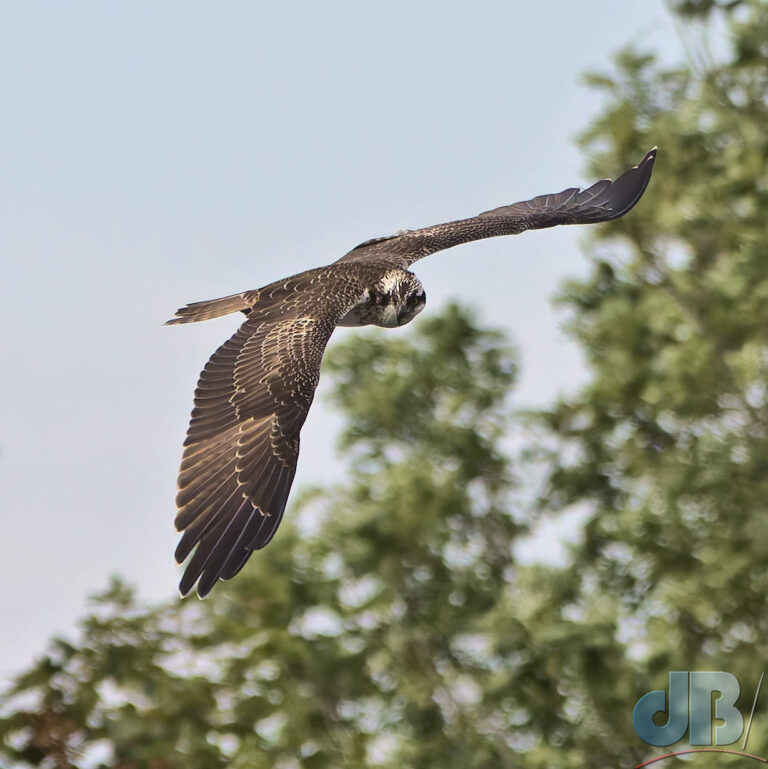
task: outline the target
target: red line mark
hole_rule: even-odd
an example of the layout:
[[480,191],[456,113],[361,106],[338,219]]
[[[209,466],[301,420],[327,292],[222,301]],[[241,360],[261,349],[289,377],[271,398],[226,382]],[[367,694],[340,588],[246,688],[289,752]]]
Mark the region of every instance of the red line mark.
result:
[[750,758],[763,763],[768,763],[768,759],[752,754],[744,752],[722,748],[697,748],[678,751],[659,756],[642,763],[635,766],[634,769],[640,769],[656,762],[672,757],[696,753],[707,753],[718,752]]

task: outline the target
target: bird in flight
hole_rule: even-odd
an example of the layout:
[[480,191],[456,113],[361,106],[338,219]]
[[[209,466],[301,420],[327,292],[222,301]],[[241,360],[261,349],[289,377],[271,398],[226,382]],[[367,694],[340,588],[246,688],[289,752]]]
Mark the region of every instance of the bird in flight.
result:
[[262,549],[272,539],[282,519],[297,465],[300,433],[317,387],[322,354],[336,326],[375,325],[390,328],[407,324],[425,307],[426,295],[420,280],[408,269],[414,262],[431,254],[466,242],[560,225],[604,222],[623,216],[640,200],[651,177],[656,148],[615,181],[601,180],[584,190],[573,188],[486,211],[474,217],[365,241],[331,264],[303,272],[260,288],[217,299],[191,303],[178,310],[168,324],[192,323],[239,311],[247,316],[237,332],[214,353],[200,374],[178,478],[176,527],[183,534],[174,555],[179,564],[192,554],[179,584],[183,596],[196,586],[199,597],[207,595],[219,579],[230,579],[240,571],[254,550]]

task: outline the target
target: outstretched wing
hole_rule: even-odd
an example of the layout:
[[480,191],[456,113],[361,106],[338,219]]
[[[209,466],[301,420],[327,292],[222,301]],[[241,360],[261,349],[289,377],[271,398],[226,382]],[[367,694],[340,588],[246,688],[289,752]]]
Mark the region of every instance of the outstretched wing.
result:
[[535,198],[490,210],[471,218],[445,223],[422,229],[402,232],[390,237],[378,238],[364,242],[337,261],[342,262],[376,260],[386,260],[406,269],[417,260],[436,252],[467,242],[493,237],[520,233],[527,230],[547,228],[563,224],[578,224],[602,222],[621,217],[633,208],[643,194],[649,181],[656,155],[655,147],[645,155],[642,161],[614,181],[601,180],[585,190],[570,188],[555,194],[542,195]]
[[328,318],[319,313],[303,314],[295,311],[287,315],[276,313],[251,315],[234,335],[217,350],[202,371],[195,394],[194,408],[185,444],[178,481],[176,528],[184,533],[174,555],[181,564],[196,547],[179,585],[182,594],[187,594],[197,582],[197,593],[202,597],[210,591],[219,578],[228,580],[242,568],[253,550],[264,547],[274,535],[283,514],[296,469],[299,449],[299,432],[305,420],[317,386],[322,355],[336,323],[331,311]]

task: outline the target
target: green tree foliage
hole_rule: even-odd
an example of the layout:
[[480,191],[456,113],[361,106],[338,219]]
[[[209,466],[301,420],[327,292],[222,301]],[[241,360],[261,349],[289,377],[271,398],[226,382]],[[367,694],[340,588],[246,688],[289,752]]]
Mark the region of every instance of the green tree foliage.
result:
[[[654,57],[629,50],[619,56],[617,74],[589,78],[605,95],[605,110],[583,138],[598,166],[623,163],[654,142],[661,146],[651,192],[632,216],[595,232],[594,268],[588,281],[568,284],[562,300],[571,310],[570,330],[588,357],[592,380],[577,397],[561,403],[545,417],[557,436],[544,505],[555,511],[580,503],[591,511],[575,562],[582,583],[579,604],[585,610],[612,601],[636,669],[656,688],[664,687],[668,670],[721,669],[738,674],[744,686],[741,706],[748,714],[768,645],[768,535],[768,226],[768,4],[760,0],[721,4],[707,0],[687,0],[678,5],[681,15],[726,28],[728,38],[709,49],[702,37],[693,39],[687,65],[674,69],[661,68]],[[768,753],[767,723],[759,718],[750,736],[749,749],[761,755]],[[719,764],[723,757],[697,758],[697,767]]]
[[[23,766],[77,767],[101,760],[104,766],[162,768],[396,766],[502,766],[511,761],[513,739],[524,739],[517,693],[524,683],[538,700],[534,707],[543,724],[558,697],[554,680],[518,660],[528,645],[509,602],[515,574],[512,547],[522,527],[508,511],[512,480],[498,445],[508,426],[504,401],[517,372],[512,352],[498,333],[480,330],[465,311],[452,307],[422,323],[418,333],[407,339],[371,333],[364,344],[348,343],[332,350],[327,363],[337,382],[335,399],[351,419],[344,440],[355,461],[351,483],[310,498],[302,517],[315,533],[299,537],[291,521],[238,579],[219,587],[211,601],[186,600],[146,609],[119,582],[96,600],[93,614],[84,621],[82,638],[76,645],[56,640],[50,653],[18,680],[2,725],[5,758]],[[510,634],[499,644],[494,628],[502,618]]]
[[130,589],[118,581],[96,599],[77,642],[54,640],[50,652],[19,678],[6,703],[0,729],[5,744],[0,754],[10,766],[73,767],[102,766],[123,769],[214,769],[218,767],[330,767],[351,766],[518,767],[524,755],[531,767],[580,765],[574,758],[591,750],[589,731],[579,729],[575,698],[591,696],[563,682],[564,669],[578,681],[600,669],[602,677],[618,672],[622,654],[610,616],[565,621],[562,610],[578,586],[569,570],[515,564],[514,551],[528,520],[513,500],[516,483],[498,443],[511,430],[506,400],[516,374],[514,354],[500,333],[480,329],[467,311],[450,305],[404,338],[376,332],[330,350],[327,367],[336,382],[334,399],[350,420],[342,441],[353,458],[349,483],[310,495],[301,514],[287,521],[279,536],[235,581],[219,586],[210,601],[190,599],[147,608],[138,604]]
[[[324,370],[335,381],[333,400],[344,415],[348,482],[309,493],[272,542],[234,582],[220,585],[209,600],[189,599],[146,608],[119,580],[95,600],[78,639],[54,640],[48,653],[20,676],[0,712],[0,764],[10,767],[148,769],[408,767],[451,769],[630,767],[657,754],[632,731],[632,706],[643,693],[665,687],[668,670],[721,669],[738,674],[745,688],[740,707],[748,713],[766,649],[768,579],[765,523],[768,489],[768,247],[768,1],[685,0],[676,5],[681,19],[728,33],[713,55],[699,37],[688,37],[689,60],[678,67],[663,66],[650,54],[628,49],[618,57],[614,73],[589,77],[604,94],[604,108],[583,140],[597,169],[622,169],[656,142],[661,150],[649,192],[632,215],[597,229],[589,248],[595,265],[588,280],[568,284],[561,299],[570,314],[570,331],[584,350],[592,375],[581,392],[534,416],[535,438],[511,462],[501,447],[519,424],[506,403],[516,375],[515,355],[501,334],[481,328],[469,312],[454,305],[419,320],[407,335],[363,331],[365,343],[345,342],[330,349]],[[536,521],[577,508],[585,521],[582,538],[561,567],[519,563],[515,557]],[[767,725],[759,706],[748,746],[751,752],[768,755]],[[725,756],[696,756],[696,766],[720,766]]]

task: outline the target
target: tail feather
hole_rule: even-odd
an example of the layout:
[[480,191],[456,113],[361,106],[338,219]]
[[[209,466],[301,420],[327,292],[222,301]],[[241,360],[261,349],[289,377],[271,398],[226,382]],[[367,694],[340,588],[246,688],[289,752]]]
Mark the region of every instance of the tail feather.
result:
[[238,311],[245,311],[251,308],[257,298],[253,292],[244,292],[216,299],[190,303],[176,311],[175,317],[167,321],[164,325],[170,325],[197,322],[221,316]]

